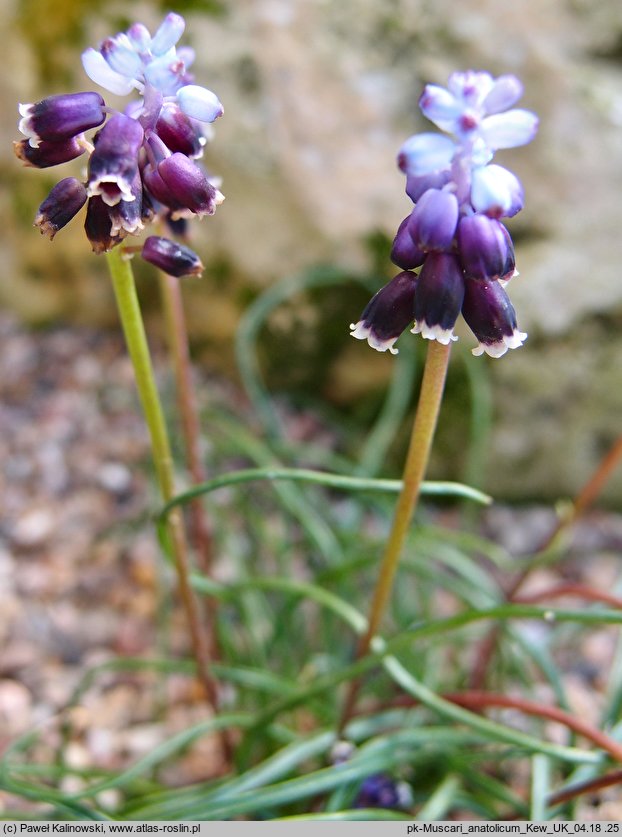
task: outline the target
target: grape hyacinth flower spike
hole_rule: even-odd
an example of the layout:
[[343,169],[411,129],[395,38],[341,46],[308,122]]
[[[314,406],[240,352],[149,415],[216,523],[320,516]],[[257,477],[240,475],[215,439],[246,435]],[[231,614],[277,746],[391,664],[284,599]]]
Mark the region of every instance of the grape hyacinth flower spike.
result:
[[523,188],[514,173],[492,162],[496,150],[524,145],[534,139],[539,121],[532,112],[512,107],[523,93],[520,81],[511,74],[494,78],[486,72],[469,71],[452,73],[447,88],[427,84],[418,104],[426,117],[449,136],[429,132],[409,137],[398,153],[398,166],[406,176],[406,192],[415,205],[410,215],[401,222],[393,243],[390,259],[411,277],[409,281],[402,272],[377,293],[357,323],[351,324],[351,336],[366,340],[375,350],[396,352],[394,343],[412,320],[413,332],[446,345],[457,339],[453,329],[460,313],[479,342],[473,353],[499,357],[522,344],[528,335],[518,330],[514,309],[503,286],[516,274],[513,243],[503,219],[516,215],[523,206]]
[[[351,334],[379,351],[396,352],[395,343],[409,324],[429,342],[419,390],[419,397],[403,469],[402,485],[372,595],[366,629],[357,646],[356,659],[361,659],[369,652],[389,603],[401,555],[424,481],[441,406],[455,326],[460,313],[479,342],[473,353],[499,357],[522,344],[527,335],[518,330],[515,313],[504,287],[516,272],[514,248],[504,220],[522,209],[523,193],[520,182],[510,171],[491,162],[496,150],[526,144],[536,135],[537,117],[528,111],[512,107],[522,94],[522,85],[512,74],[494,78],[486,72],[467,71],[451,74],[447,89],[427,84],[419,103],[423,114],[446,134],[428,132],[410,137],[399,150],[397,164],[406,176],[406,192],[415,206],[401,223],[392,244],[391,259],[403,271],[377,292],[357,322],[351,325]],[[337,731],[341,736],[354,712],[362,679],[356,678],[349,683]]]
[[[150,438],[154,468],[162,501],[169,504],[176,491],[171,445],[156,382],[129,255],[136,252],[157,269],[167,312],[166,329],[178,381],[178,402],[187,446],[195,460],[199,425],[190,384],[190,364],[178,277],[201,274],[204,265],[190,247],[159,235],[149,235],[141,246],[119,247],[128,236],[140,235],[150,222],[160,218],[177,237],[184,236],[187,219],[212,214],[224,198],[199,161],[211,130],[210,124],[224,112],[216,94],[196,84],[188,69],[194,57],[191,49],[175,47],[186,27],[183,17],[170,12],[153,36],[145,26],[136,22],[127,31],[105,39],[98,50],[89,48],[82,56],[83,68],[94,83],[118,96],[138,94],[121,112],[108,105],[100,93],[90,91],[50,96],[32,104],[21,104],[19,129],[25,138],[14,144],[16,156],[28,167],[47,168],[79,159],[85,175],[63,177],[52,189],[36,213],[35,225],[51,239],[86,206],[84,230],[95,254],[106,254],[114,294]],[[185,521],[179,509],[170,510],[166,520],[167,537],[177,574],[179,594],[186,614],[198,676],[213,711],[217,711],[219,695],[211,670],[211,651],[217,647],[208,621],[206,634],[189,575],[188,541]],[[224,762],[230,761],[230,745],[225,731],[221,735]],[[204,534],[196,535],[196,546],[207,548]]]
[[[100,93],[90,91],[50,96],[33,104],[20,104],[19,130],[26,138],[14,144],[15,154],[29,167],[45,168],[66,163],[86,153],[88,157],[86,182],[67,177],[55,186],[39,208],[35,223],[51,239],[87,203],[85,231],[95,253],[109,252],[129,235],[139,235],[148,223],[158,217],[170,221],[213,214],[224,198],[214,181],[198,162],[210,134],[211,125],[224,111],[215,93],[196,84],[188,69],[195,57],[191,48],[175,47],[185,28],[184,17],[170,12],[153,36],[143,24],[135,23],[125,32],[105,39],[98,50],[89,47],[82,55],[83,68],[92,81],[112,93],[124,96],[135,92],[139,95],[121,113],[108,106]],[[186,248],[175,247],[160,243],[160,252],[166,252],[166,262],[174,276],[198,272],[201,260]],[[98,128],[90,141],[84,133]],[[152,244],[143,253],[153,254]]]

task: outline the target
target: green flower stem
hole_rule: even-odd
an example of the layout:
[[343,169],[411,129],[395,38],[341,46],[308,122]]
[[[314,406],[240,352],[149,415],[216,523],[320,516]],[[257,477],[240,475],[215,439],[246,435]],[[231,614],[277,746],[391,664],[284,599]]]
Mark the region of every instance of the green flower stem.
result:
[[[189,352],[186,322],[179,279],[159,271],[160,290],[165,319],[166,337],[174,369],[177,394],[177,401],[185,447],[187,467],[194,485],[204,484],[207,478],[200,451],[200,424],[192,380],[192,370]],[[213,551],[211,533],[203,504],[198,499],[190,504],[190,519],[192,526],[192,539],[196,548],[197,560],[203,573],[209,576],[211,571]]]
[[[385,549],[371,604],[367,629],[357,645],[356,660],[365,656],[377,631],[388,604],[403,545],[417,504],[424,476],[426,471],[441,404],[450,354],[451,344],[444,345],[436,341],[430,341],[424,369],[418,404],[402,478],[403,483],[396,507],[392,527]],[[360,688],[360,678],[355,678],[350,682],[338,730],[342,732],[353,712]]]
[[[153,459],[162,500],[167,503],[174,495],[174,476],[173,463],[168,435],[155,380],[151,359],[130,262],[123,255],[121,248],[117,247],[107,254],[108,264],[117,305],[125,338],[135,374],[137,388],[150,436]],[[210,672],[208,645],[200,624],[198,605],[190,584],[186,536],[181,510],[176,510],[168,517],[167,530],[172,550],[180,594],[189,625],[198,674],[214,712],[217,708],[217,689]]]

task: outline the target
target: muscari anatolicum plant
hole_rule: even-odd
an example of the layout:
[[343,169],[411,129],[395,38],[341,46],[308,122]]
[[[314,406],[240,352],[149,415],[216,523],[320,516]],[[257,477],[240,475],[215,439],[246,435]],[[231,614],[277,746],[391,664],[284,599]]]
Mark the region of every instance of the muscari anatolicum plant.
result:
[[[514,247],[503,219],[516,215],[523,206],[523,187],[512,172],[492,162],[496,150],[524,145],[534,138],[539,123],[533,112],[512,107],[524,93],[521,82],[512,74],[494,78],[485,71],[453,72],[446,88],[430,84],[425,87],[419,103],[422,113],[448,135],[427,132],[410,137],[398,152],[398,166],[406,175],[406,191],[415,206],[400,225],[392,245],[391,260],[403,270],[374,295],[350,333],[379,351],[396,353],[395,342],[412,322],[412,331],[430,341],[419,396],[419,400],[403,471],[402,488],[385,548],[370,608],[367,630],[359,642],[357,657],[367,654],[389,601],[396,570],[424,478],[439,413],[452,343],[458,338],[453,331],[460,313],[479,342],[472,354],[498,357],[522,345],[527,335],[518,329],[515,312],[504,287],[516,275]],[[354,707],[361,681],[351,681],[339,728],[344,729]]]
[[[86,206],[85,232],[95,254],[106,254],[117,304],[150,437],[154,465],[162,498],[166,503],[176,493],[171,449],[129,259],[136,251],[169,278],[201,274],[203,267],[197,254],[187,246],[162,235],[149,235],[141,246],[126,246],[126,236],[137,236],[154,220],[176,233],[185,234],[186,219],[212,215],[224,198],[211,177],[198,163],[210,134],[211,124],[224,110],[215,93],[195,83],[188,69],[195,57],[192,48],[176,46],[186,26],[183,16],[169,12],[153,36],[143,23],[134,23],[128,30],[105,39],[98,49],[88,48],[82,55],[83,68],[94,83],[118,96],[138,93],[121,112],[109,106],[99,92],[89,91],[50,96],[34,103],[20,105],[19,129],[27,138],[13,144],[18,158],[29,167],[47,168],[87,157],[84,177],[67,176],[55,185],[39,208],[34,224],[51,239]],[[197,603],[190,584],[184,519],[177,509],[168,517],[168,545],[174,558],[181,598],[187,615],[198,673],[212,706],[217,706],[217,691],[209,668],[210,644],[202,628]],[[173,290],[164,281],[170,310]],[[178,342],[176,334],[169,342]],[[90,140],[85,134],[94,131]]]
[[[182,16],[170,12],[152,37],[145,25],[135,22],[127,31],[105,39],[98,50],[90,47],[81,55],[84,69],[93,82],[116,95],[140,94],[121,113],[108,106],[100,93],[90,91],[50,96],[35,103],[21,104],[19,130],[28,138],[14,144],[16,154],[28,167],[49,168],[88,154],[86,178],[67,177],[58,182],[40,206],[35,223],[51,240],[87,203],[85,231],[95,253],[109,252],[129,235],[139,235],[148,223],[158,217],[171,222],[213,214],[224,198],[207,172],[196,161],[202,157],[212,122],[224,112],[215,93],[196,84],[188,69],[195,57],[191,47],[175,48],[186,26]],[[203,268],[198,257],[191,249],[161,236],[149,236],[141,251],[141,257],[174,276],[199,274]],[[84,134],[97,128],[91,143]]]
[[391,260],[404,270],[375,295],[351,329],[353,337],[366,340],[375,350],[397,352],[393,345],[408,325],[414,322],[413,332],[444,344],[457,339],[453,331],[460,312],[479,342],[472,354],[498,357],[522,345],[527,335],[518,330],[515,313],[504,286],[516,274],[513,241],[502,219],[516,215],[523,206],[523,188],[513,172],[491,162],[496,150],[524,145],[534,138],[539,120],[531,111],[511,107],[522,96],[523,86],[513,74],[495,78],[485,72],[468,71],[451,74],[447,88],[427,84],[418,104],[426,118],[453,137],[427,132],[409,137],[398,153],[398,166],[406,175],[406,191],[415,207],[400,225],[392,245]]

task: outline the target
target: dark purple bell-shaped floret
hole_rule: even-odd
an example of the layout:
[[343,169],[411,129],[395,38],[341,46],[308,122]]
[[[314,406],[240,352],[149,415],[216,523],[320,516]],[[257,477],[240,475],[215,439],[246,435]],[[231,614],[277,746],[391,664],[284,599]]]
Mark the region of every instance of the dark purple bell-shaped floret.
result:
[[189,275],[199,276],[204,268],[197,254],[188,247],[160,236],[149,236],[145,242],[141,254],[144,259],[170,275],[177,277]]
[[464,296],[464,279],[458,257],[449,253],[429,253],[419,275],[414,307],[415,323],[412,333],[420,333],[425,339],[434,339],[444,344],[457,339],[452,332],[460,312]]
[[460,260],[466,278],[491,280],[503,278],[508,269],[511,243],[508,232],[500,222],[485,215],[475,214],[462,217],[458,225],[457,234],[457,241]]
[[95,148],[90,158],[89,164],[88,193],[89,197],[100,196],[108,206],[113,206],[121,200],[132,201],[137,198],[136,185],[136,174],[138,170],[138,156],[143,140],[144,134],[142,126],[137,120],[117,112],[108,121],[95,138]]
[[57,232],[70,222],[84,205],[87,199],[86,189],[83,183],[73,177],[68,177],[58,182],[52,189],[40,206],[34,224],[40,229],[41,233],[48,235],[51,241]]
[[397,353],[394,344],[413,319],[413,306],[417,276],[409,271],[403,271],[375,294],[364,310],[358,322],[350,325],[351,336],[361,340],[367,340],[370,346],[381,352],[388,350],[393,354]]
[[206,140],[196,122],[189,117],[174,103],[166,103],[162,108],[156,123],[155,130],[157,134],[171,152],[180,152],[192,158],[196,159],[202,156]]
[[80,141],[80,137],[71,137],[71,138],[55,142],[42,140],[37,147],[33,147],[27,139],[13,143],[14,152],[26,167],[46,168],[58,165],[75,159],[84,153],[85,147]]
[[480,343],[472,352],[476,356],[485,352],[492,357],[499,357],[505,354],[508,349],[515,349],[522,345],[528,335],[518,330],[515,312],[507,294],[499,282],[473,279],[465,279],[465,293],[462,311],[465,320]]
[[143,205],[143,199],[144,195],[140,173],[137,168],[131,186],[131,190],[135,197],[133,201],[121,200],[110,208],[111,230],[111,235],[115,236],[120,234],[124,235],[127,233],[136,234],[144,228],[145,212],[145,208]]
[[85,232],[91,244],[94,253],[99,254],[107,252],[120,243],[125,235],[124,232],[112,233],[111,207],[104,202],[101,196],[97,195],[88,199],[85,223]]
[[53,95],[35,103],[19,105],[19,112],[22,118],[19,124],[19,131],[29,138],[31,146],[36,147],[42,140],[56,142],[68,139],[103,123],[105,118],[105,101],[99,94],[94,92],[81,92],[72,94]]
[[182,153],[175,152],[159,163],[157,167],[157,173],[167,188],[175,203],[200,217],[214,214],[217,206],[222,200],[222,194],[210,183],[206,174],[198,165]]

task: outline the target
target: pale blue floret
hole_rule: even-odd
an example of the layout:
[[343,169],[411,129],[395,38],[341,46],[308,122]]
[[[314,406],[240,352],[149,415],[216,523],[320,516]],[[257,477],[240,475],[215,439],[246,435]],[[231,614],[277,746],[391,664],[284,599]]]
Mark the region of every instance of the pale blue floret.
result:
[[449,133],[457,133],[458,121],[464,110],[464,104],[446,89],[437,85],[427,84],[419,102],[420,108],[424,115],[439,128]]
[[174,96],[179,88],[184,84],[185,64],[179,59],[173,46],[168,51],[144,64],[144,80],[165,96]]
[[151,36],[147,27],[143,24],[137,22],[131,25],[127,32],[127,35],[133,47],[139,54],[148,52],[151,44]]
[[103,42],[101,50],[102,54],[107,62],[114,71],[128,78],[133,79],[137,78],[142,71],[142,60],[129,37],[125,33],[121,33],[114,37],[108,38]]
[[486,117],[482,122],[480,134],[490,149],[495,150],[520,146],[531,142],[537,132],[538,120],[534,113],[521,109],[514,109],[501,114],[496,114]]
[[185,27],[185,19],[178,14],[169,12],[151,40],[150,52],[155,56],[161,56],[176,45],[184,31]]
[[401,168],[407,175],[421,176],[449,167],[456,150],[456,145],[450,138],[434,133],[421,133],[410,137],[402,146],[398,153],[398,160]]
[[507,75],[495,80],[487,73],[477,72],[453,73],[446,89],[436,85],[426,85],[420,100],[420,107],[425,116],[442,130],[454,135],[459,139],[473,141],[478,138],[483,140],[490,150],[513,147],[525,144],[535,137],[538,121],[533,113],[522,109],[506,110],[522,95],[522,84],[513,76]]
[[84,70],[91,80],[105,89],[117,95],[127,95],[133,91],[136,87],[135,80],[122,75],[111,68],[109,64],[101,53],[93,48],[89,48],[82,53],[82,62]]
[[223,114],[224,110],[222,105],[217,96],[211,91],[206,88],[196,85],[186,85],[177,91],[177,99],[180,109],[188,116],[203,122],[211,123]]
[[152,38],[146,27],[141,24],[133,24],[128,31],[106,39],[99,50],[87,49],[81,57],[86,74],[97,84],[118,95],[126,95],[135,89],[144,94],[148,88],[153,88],[165,98],[178,97],[180,107],[187,115],[204,122],[211,122],[223,113],[223,109],[215,94],[205,88],[187,83],[191,80],[187,72],[195,57],[194,49],[183,47],[176,51],[176,45],[185,28],[185,21],[179,14],[169,13]]
[[511,217],[519,212],[523,205],[523,190],[519,180],[513,173],[501,166],[494,164],[478,167],[473,170],[471,184],[471,204],[476,211],[496,217]]
[[495,79],[492,87],[483,100],[483,106],[487,114],[492,114],[504,111],[511,107],[520,99],[523,93],[523,85],[517,77],[508,74],[499,77]]

